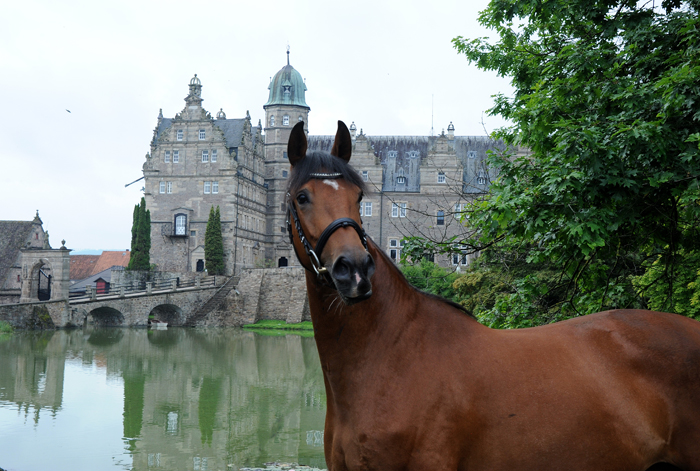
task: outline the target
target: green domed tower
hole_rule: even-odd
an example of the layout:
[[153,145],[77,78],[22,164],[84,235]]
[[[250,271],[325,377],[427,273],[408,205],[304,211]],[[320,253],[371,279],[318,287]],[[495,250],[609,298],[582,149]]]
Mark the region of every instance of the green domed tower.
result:
[[276,266],[296,265],[297,261],[289,244],[286,226],[285,196],[288,173],[290,167],[286,151],[291,130],[297,122],[303,121],[308,136],[308,114],[310,109],[305,100],[306,85],[300,73],[289,64],[289,48],[287,54],[287,64],[275,74],[269,85],[269,98],[264,107],[266,115],[264,129],[265,139],[266,182],[268,186],[268,234],[272,234],[273,243],[266,258],[274,260]]

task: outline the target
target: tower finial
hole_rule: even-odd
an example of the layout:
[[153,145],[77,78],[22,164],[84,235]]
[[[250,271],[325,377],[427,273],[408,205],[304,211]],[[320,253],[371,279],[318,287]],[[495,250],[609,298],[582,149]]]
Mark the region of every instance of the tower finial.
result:
[[289,43],[287,46],[287,65],[290,65],[289,59],[290,49]]

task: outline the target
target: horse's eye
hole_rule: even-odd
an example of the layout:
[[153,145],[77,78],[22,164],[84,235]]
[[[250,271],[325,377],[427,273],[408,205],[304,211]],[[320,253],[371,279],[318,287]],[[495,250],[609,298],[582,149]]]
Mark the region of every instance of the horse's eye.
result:
[[302,205],[308,203],[309,200],[306,194],[302,193],[298,195],[296,199],[299,204]]

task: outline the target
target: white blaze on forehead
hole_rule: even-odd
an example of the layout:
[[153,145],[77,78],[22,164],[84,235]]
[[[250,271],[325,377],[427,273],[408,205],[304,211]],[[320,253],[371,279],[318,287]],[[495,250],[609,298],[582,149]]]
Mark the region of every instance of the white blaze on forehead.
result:
[[329,179],[325,179],[321,181],[324,183],[332,187],[334,190],[338,190],[339,188],[337,181]]

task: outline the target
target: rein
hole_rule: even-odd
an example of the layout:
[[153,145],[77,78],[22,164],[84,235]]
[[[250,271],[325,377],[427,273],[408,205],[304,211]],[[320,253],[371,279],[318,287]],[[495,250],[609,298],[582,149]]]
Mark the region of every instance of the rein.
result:
[[[322,265],[320,261],[324,247],[332,234],[339,228],[348,227],[352,227],[357,233],[366,251],[368,249],[365,230],[352,219],[347,217],[336,219],[326,227],[319,238],[315,248],[312,248],[302,229],[296,207],[290,193],[287,193],[287,229],[290,241],[294,250],[296,256],[302,266],[307,270],[315,273],[318,279],[326,282],[333,286],[334,284],[327,268]],[[294,243],[290,215],[294,222],[294,224],[305,251],[311,263],[311,270],[302,263]],[[342,173],[311,173],[310,177],[314,179],[329,179],[342,177]]]

